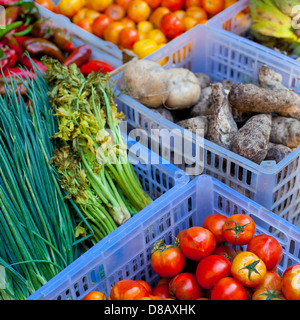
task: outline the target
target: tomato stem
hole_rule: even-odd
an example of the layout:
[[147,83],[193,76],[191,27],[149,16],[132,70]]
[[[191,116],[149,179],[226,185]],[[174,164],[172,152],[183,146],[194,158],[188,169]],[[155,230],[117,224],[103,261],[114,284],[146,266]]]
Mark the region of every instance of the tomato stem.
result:
[[233,230],[235,233],[235,241],[236,243],[239,233],[240,233],[244,231],[244,227],[250,224],[250,222],[246,224],[242,225],[237,223],[236,221],[232,220],[232,223],[233,221],[235,225],[234,227],[225,229],[224,231],[228,231]]
[[254,272],[260,275],[259,271],[255,268],[256,266],[260,261],[261,260],[255,260],[255,261],[248,265],[242,268],[243,269],[248,269],[248,278],[251,282],[251,276],[252,272]]

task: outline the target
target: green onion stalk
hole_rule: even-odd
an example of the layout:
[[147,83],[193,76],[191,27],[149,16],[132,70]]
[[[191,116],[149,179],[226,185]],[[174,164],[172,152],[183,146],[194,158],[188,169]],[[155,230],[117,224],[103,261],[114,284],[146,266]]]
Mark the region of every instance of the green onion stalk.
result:
[[[0,287],[0,299],[9,299],[20,300],[25,299],[61,271],[79,256],[75,235],[76,222],[69,206],[65,200],[65,191],[61,189],[59,182],[59,175],[50,161],[55,148],[51,139],[57,130],[58,124],[52,113],[47,96],[49,87],[41,74],[36,69],[36,76],[32,79],[9,79],[4,79],[6,92],[5,96],[0,96],[0,265],[5,271],[5,285]],[[26,89],[28,96],[22,96],[17,85],[17,80],[21,82]]]
[[[80,170],[85,170],[85,180],[78,183],[85,186],[90,192],[88,197],[91,201],[95,197],[97,202],[101,204],[103,210],[107,210],[117,225],[120,225],[153,201],[143,189],[128,159],[126,146],[121,135],[119,124],[123,119],[123,114],[117,112],[112,88],[109,84],[109,75],[94,71],[85,78],[76,65],[62,66],[57,60],[46,58],[42,60],[48,67],[45,78],[52,89],[49,96],[53,109],[59,120],[59,129],[55,136],[60,142],[63,147],[68,146],[71,155],[75,158],[80,159]],[[65,173],[59,165],[59,161],[57,158],[54,162],[62,177]],[[107,217],[107,213],[101,212]],[[78,203],[75,196],[74,201]]]

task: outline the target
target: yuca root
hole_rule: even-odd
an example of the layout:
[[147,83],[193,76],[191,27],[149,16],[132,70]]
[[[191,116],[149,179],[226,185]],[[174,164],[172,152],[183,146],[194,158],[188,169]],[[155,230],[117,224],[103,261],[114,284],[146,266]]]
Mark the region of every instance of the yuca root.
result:
[[274,71],[274,70],[267,66],[263,66],[259,68],[258,75],[258,82],[260,87],[268,89],[276,89],[289,90],[281,83],[282,81],[282,76],[281,74]]
[[277,144],[281,144],[286,146],[292,149],[297,148],[300,144],[300,121],[296,119],[289,118],[278,116],[274,117],[273,116],[270,138],[270,142]]
[[275,163],[278,163],[285,158],[288,154],[292,152],[292,150],[288,147],[280,144],[276,144],[269,142],[267,155],[265,159],[266,160],[268,161],[273,160],[277,162]]
[[212,84],[212,115],[209,124],[207,139],[215,143],[228,149],[230,144],[230,140],[233,134],[237,132],[238,128],[236,123],[233,118],[230,105],[228,101],[227,95],[221,82],[219,82]]
[[273,112],[283,116],[295,118],[300,120],[300,96],[294,92],[289,90],[275,89],[269,89],[261,88],[255,85],[251,84],[235,84],[232,88],[229,94],[229,101],[234,109],[246,112],[264,113],[265,114]]
[[266,114],[259,114],[261,115],[256,115],[250,118],[242,128],[238,132],[234,134],[231,140],[230,146],[230,150],[258,164],[265,160],[268,150],[269,138],[271,130],[271,116]]

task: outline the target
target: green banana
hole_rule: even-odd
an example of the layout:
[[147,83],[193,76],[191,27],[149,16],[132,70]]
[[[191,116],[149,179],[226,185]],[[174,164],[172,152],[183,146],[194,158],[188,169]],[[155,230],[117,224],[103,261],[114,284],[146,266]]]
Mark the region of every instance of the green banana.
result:
[[[282,12],[288,16],[292,18],[293,17],[297,14],[296,9],[293,10],[294,7],[298,5],[299,7],[300,3],[299,0],[274,0],[275,3]],[[298,13],[300,12],[299,10]]]
[[265,36],[268,36],[278,38],[282,38],[289,39],[289,41],[296,41],[297,37],[294,32],[293,32],[289,26],[276,25],[276,24],[268,22],[269,21],[265,21],[263,22],[259,22],[252,24],[251,29],[252,30]]

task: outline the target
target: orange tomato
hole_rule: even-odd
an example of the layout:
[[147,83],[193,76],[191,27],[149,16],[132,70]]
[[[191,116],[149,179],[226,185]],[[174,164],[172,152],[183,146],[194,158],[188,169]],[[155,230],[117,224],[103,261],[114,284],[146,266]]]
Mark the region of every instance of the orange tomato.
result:
[[184,3],[184,8],[186,8],[186,9],[190,7],[201,7],[202,0],[185,0]]
[[145,1],[141,0],[133,0],[129,5],[127,10],[127,14],[129,18],[133,20],[134,22],[138,23],[138,22],[147,20],[149,18],[151,11],[151,9],[149,5]]
[[139,41],[139,36],[138,31],[134,28],[128,28],[126,27],[122,29],[119,34],[119,44],[123,47],[121,48],[132,49],[135,42]]
[[163,32],[159,29],[154,29],[150,31],[149,30],[147,37],[149,39],[151,39],[155,41],[158,45],[163,44],[167,42],[167,39]]
[[89,4],[90,8],[95,10],[98,11],[103,12],[106,8],[112,4],[113,4],[113,0],[89,0]]
[[93,20],[100,16],[101,14],[97,11],[90,9],[88,9],[85,14],[85,18],[88,18]]
[[124,24],[125,27],[131,28],[135,28],[136,24],[135,26],[134,20],[133,22],[130,18],[127,17],[125,17],[121,19],[120,22]]
[[202,5],[203,9],[208,13],[212,15],[214,15],[220,12],[224,9],[225,4],[224,0],[203,0]]
[[110,296],[111,300],[138,300],[145,297],[149,297],[149,294],[145,287],[141,284],[136,281],[132,280],[119,280],[114,286],[111,291]]
[[166,14],[170,12],[170,10],[168,8],[164,7],[159,7],[155,9],[151,15],[149,21],[156,27],[154,28],[160,29],[160,24],[162,17]]
[[82,300],[107,300],[107,297],[102,293],[98,291],[92,291],[82,298]]
[[185,0],[162,0],[161,2],[161,6],[168,8],[169,10],[173,12],[179,10],[183,7],[184,1]]
[[115,0],[114,2],[119,5],[122,6],[126,11],[128,7],[131,1],[132,0]]
[[87,31],[91,33],[92,33],[92,28],[93,20],[88,18],[85,18],[83,19],[77,23],[77,27],[78,26]]
[[54,2],[53,2],[50,0],[36,0],[35,2],[45,8],[49,10],[54,12],[55,10],[55,6]]
[[161,29],[166,36],[171,39],[172,39],[180,35],[185,31],[183,22],[177,18],[174,14],[175,13],[168,13],[163,16],[161,20]]
[[126,27],[120,22],[116,21],[115,21],[111,23],[104,29],[104,33],[103,35],[105,40],[108,41],[109,41],[117,45],[118,43],[119,45],[119,35],[122,29]]
[[84,1],[82,0],[61,0],[58,4],[57,8],[58,12],[59,13],[68,17],[71,18],[84,7]]
[[76,24],[80,21],[86,17],[86,12],[89,10],[86,8],[84,8],[80,10],[72,17],[72,21],[75,25]]
[[183,19],[183,18],[186,14],[187,13],[183,10],[178,10],[173,13],[181,20]]
[[138,40],[134,45],[133,48],[134,53],[138,56],[139,59],[141,59],[147,56],[152,53],[158,49],[158,46],[154,40],[148,39]]
[[161,0],[145,0],[152,9],[154,9],[160,6],[161,2]]
[[261,288],[253,293],[252,298],[252,300],[286,300],[281,291],[275,290],[277,289]]
[[93,21],[92,28],[92,33],[101,38],[103,37],[105,28],[111,23],[114,21],[111,18],[104,14],[103,14],[97,18]]
[[206,11],[202,8],[198,7],[189,7],[186,11],[186,15],[187,17],[191,17],[195,19],[196,20],[207,20],[208,18]]
[[139,39],[140,40],[148,39],[147,38],[147,33],[142,31],[138,31]]
[[136,280],[137,282],[141,284],[145,287],[149,294],[150,296],[152,292],[152,289],[149,283],[143,280]]
[[185,16],[182,20],[182,21],[184,25],[184,27],[186,31],[191,29],[192,28],[196,25],[197,25],[198,21],[194,18],[193,17]]
[[255,286],[254,291],[264,288],[267,289],[275,289],[279,291],[281,291],[282,287],[282,280],[281,278],[276,272],[272,271],[267,271],[263,279],[260,284],[256,287]]
[[117,4],[112,4],[105,9],[104,13],[112,19],[112,20],[117,21],[123,19],[125,15],[125,9],[121,6]]
[[154,29],[154,28],[153,24],[149,21],[142,21],[137,24],[137,30],[143,32],[147,33]]
[[237,0],[225,0],[224,9],[225,9],[231,6],[237,2]]
[[208,20],[200,20],[196,23],[199,24],[206,24]]

